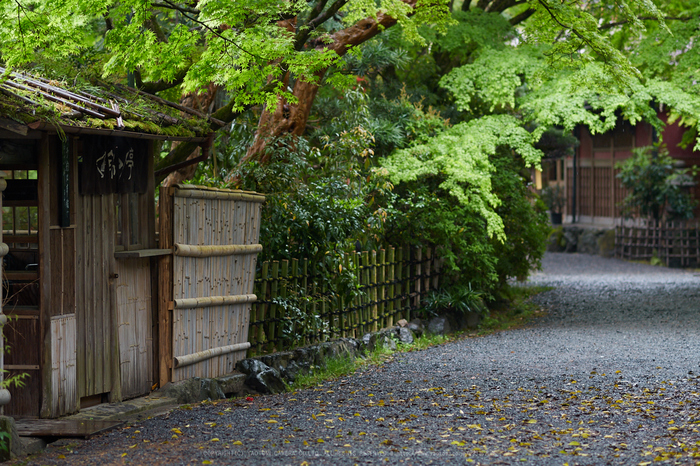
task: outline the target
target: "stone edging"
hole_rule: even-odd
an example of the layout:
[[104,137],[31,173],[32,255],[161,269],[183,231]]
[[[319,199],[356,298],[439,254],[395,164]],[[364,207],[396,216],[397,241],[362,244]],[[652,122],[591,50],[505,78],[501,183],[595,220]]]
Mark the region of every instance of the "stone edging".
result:
[[435,317],[425,323],[418,319],[408,322],[402,319],[394,326],[375,332],[366,334],[362,339],[343,338],[286,351],[245,359],[236,363],[236,368],[240,373],[212,379],[193,378],[176,384],[168,384],[160,390],[163,396],[173,398],[183,404],[247,395],[255,393],[280,393],[286,390],[286,384],[293,383],[298,375],[325,366],[327,360],[346,356],[352,359],[365,356],[367,350],[372,351],[378,346],[383,346],[395,351],[398,342],[409,344],[413,343],[415,337],[423,335],[427,322],[427,332],[434,334],[447,334],[453,331],[477,327],[480,317],[475,314],[456,318],[452,316],[443,316]]

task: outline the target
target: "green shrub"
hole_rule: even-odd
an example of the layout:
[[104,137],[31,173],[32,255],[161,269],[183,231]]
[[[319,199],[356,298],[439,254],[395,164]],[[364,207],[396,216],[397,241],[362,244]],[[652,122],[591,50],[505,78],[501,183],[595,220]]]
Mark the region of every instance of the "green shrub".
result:
[[632,157],[615,165],[620,171],[617,176],[628,191],[628,195],[622,202],[623,212],[626,217],[634,217],[651,218],[658,220],[689,219],[693,217],[693,211],[698,204],[686,188],[692,182],[698,168],[694,166],[690,169],[682,169],[675,166],[676,161],[670,157],[665,147],[648,147],[634,148]]

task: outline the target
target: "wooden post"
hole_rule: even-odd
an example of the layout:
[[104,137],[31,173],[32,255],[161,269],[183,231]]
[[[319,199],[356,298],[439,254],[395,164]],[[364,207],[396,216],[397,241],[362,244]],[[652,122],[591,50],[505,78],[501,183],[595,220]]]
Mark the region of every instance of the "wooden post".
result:
[[[51,324],[50,299],[51,294],[50,231],[50,202],[51,198],[50,171],[49,136],[44,132],[40,141],[38,159],[38,234],[40,291],[39,322],[39,340],[43,346],[40,350],[41,360],[42,393],[41,412],[41,417],[48,417],[52,414],[51,405],[53,387],[52,386]],[[15,218],[14,226],[18,224]],[[14,209],[16,216],[18,209]]]
[[[158,261],[158,294],[159,298],[158,311],[158,320],[159,384],[161,388],[171,380],[172,354],[172,308],[171,304],[173,300],[173,255],[162,255]],[[170,249],[173,244],[173,205],[174,187],[161,187],[159,199],[159,249]]]
[[[5,349],[4,337],[4,327],[7,322],[7,318],[3,313],[3,309],[2,305],[3,299],[2,292],[4,291],[0,285],[0,349]],[[0,391],[0,414],[3,414],[3,406],[7,404],[11,401],[10,391],[6,388],[2,388]],[[0,219],[2,215],[2,197],[1,193],[6,189],[7,185],[4,172],[0,170]],[[7,254],[9,249],[2,240],[2,229],[0,229],[0,260]],[[0,351],[0,384],[4,378],[4,351]]]

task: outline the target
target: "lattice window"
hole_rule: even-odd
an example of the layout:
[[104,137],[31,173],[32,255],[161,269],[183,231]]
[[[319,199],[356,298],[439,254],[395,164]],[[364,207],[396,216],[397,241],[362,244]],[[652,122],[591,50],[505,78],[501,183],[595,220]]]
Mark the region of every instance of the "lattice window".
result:
[[609,167],[595,167],[594,172],[595,179],[594,182],[595,189],[594,190],[594,215],[597,217],[613,217],[612,204],[612,198],[611,173],[612,169]]
[[580,192],[579,196],[580,202],[579,206],[580,210],[579,215],[588,216],[593,216],[592,195],[593,184],[592,167],[579,167],[579,184]]
[[17,306],[33,306],[38,304],[38,267],[39,259],[38,230],[39,226],[37,182],[38,174],[37,169],[17,169],[15,170],[5,170],[8,185],[3,195],[3,241],[9,245],[9,252],[3,259],[3,282],[5,297],[5,305],[9,310]]

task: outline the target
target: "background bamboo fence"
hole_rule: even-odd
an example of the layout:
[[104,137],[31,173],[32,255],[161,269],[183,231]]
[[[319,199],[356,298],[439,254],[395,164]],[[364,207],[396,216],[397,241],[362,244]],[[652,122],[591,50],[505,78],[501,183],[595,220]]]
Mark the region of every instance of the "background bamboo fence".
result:
[[631,260],[651,260],[654,256],[663,262],[667,267],[697,267],[700,257],[700,225],[697,220],[687,221],[662,222],[649,219],[650,220],[620,221],[616,227],[615,241],[616,257]]
[[353,274],[359,284],[358,292],[349,303],[332,286],[333,280],[321,280],[321,276],[313,272],[308,260],[296,260],[268,261],[261,264],[255,283],[255,290],[258,300],[252,307],[249,330],[250,354],[264,354],[339,337],[350,337],[361,338],[365,333],[393,325],[401,318],[411,320],[413,311],[422,307],[421,302],[428,292],[438,288],[440,262],[430,249],[388,247],[375,251],[346,254],[338,271]]

